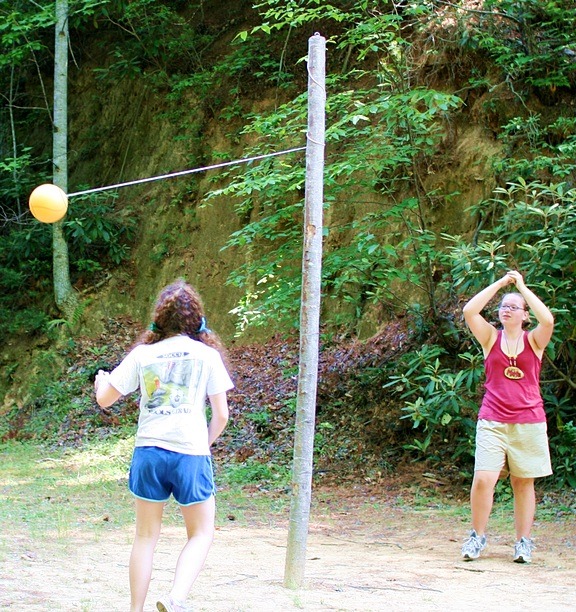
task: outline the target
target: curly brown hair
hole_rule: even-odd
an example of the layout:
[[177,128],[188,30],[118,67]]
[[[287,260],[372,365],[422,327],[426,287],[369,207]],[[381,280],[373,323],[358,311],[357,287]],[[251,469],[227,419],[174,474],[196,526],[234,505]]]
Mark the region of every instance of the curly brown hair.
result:
[[203,304],[199,294],[194,288],[183,280],[179,280],[162,289],[157,299],[152,318],[151,328],[142,333],[138,343],[145,344],[152,344],[169,337],[182,334],[199,341],[218,350],[224,359],[226,358],[225,349],[219,337],[212,331],[207,328]]

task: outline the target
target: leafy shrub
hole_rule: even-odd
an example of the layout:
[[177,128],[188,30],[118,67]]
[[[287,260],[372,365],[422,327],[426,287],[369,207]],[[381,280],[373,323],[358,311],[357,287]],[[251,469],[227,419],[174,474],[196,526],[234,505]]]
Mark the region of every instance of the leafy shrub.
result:
[[86,196],[75,198],[68,214],[64,221],[64,230],[68,241],[72,268],[81,271],[93,272],[102,269],[102,264],[106,262],[118,265],[128,257],[129,251],[128,246],[134,235],[136,222],[131,208],[119,208],[114,205],[118,194],[102,193],[96,193]]
[[576,25],[576,16],[572,0],[551,0],[544,2],[537,0],[485,0],[484,11],[469,16],[468,25],[471,29],[468,40],[469,44],[477,45],[491,56],[504,74],[507,82],[514,85],[514,91],[520,94],[524,86],[547,89],[552,92],[559,87],[570,88],[576,84],[576,64],[573,60],[573,32]]
[[19,308],[15,311],[9,307],[4,307],[0,306],[0,333],[7,335],[10,334],[34,334],[45,330],[49,320],[49,316],[44,312],[38,309],[32,308]]
[[[433,261],[441,252],[435,248],[436,237],[428,228],[426,205],[436,195],[423,190],[419,173],[436,152],[442,135],[442,124],[462,103],[458,96],[424,87],[409,87],[410,66],[406,56],[407,40],[402,37],[402,16],[381,14],[365,23],[362,8],[345,11],[331,7],[325,18],[347,23],[348,27],[338,45],[343,48],[358,45],[361,60],[377,60],[378,70],[350,69],[345,75],[333,74],[328,77],[327,124],[326,141],[333,151],[326,161],[325,178],[326,208],[341,206],[344,200],[359,211],[359,219],[327,229],[328,244],[323,271],[326,296],[350,305],[347,323],[357,320],[369,305],[386,300],[395,308],[405,307],[397,289],[402,283],[409,283],[428,300],[431,310],[435,309]],[[261,162],[227,174],[231,179],[226,187],[214,190],[207,196],[233,196],[239,201],[235,209],[243,226],[230,237],[227,246],[258,253],[258,257],[246,256],[246,262],[231,273],[229,282],[244,289],[245,295],[233,312],[238,316],[240,332],[250,325],[280,325],[287,328],[297,323],[300,297],[302,198],[306,170],[300,159],[284,157]],[[253,116],[242,133],[259,135],[261,142],[252,153],[259,154],[269,152],[272,142],[283,142],[288,147],[297,145],[306,128],[306,95],[301,95],[271,112]],[[312,1],[301,7],[269,9],[280,29],[286,16],[304,22],[326,8]],[[388,244],[382,244],[382,231],[388,234]],[[406,192],[414,192],[412,196],[402,197]]]
[[415,456],[455,461],[462,458],[464,463],[469,462],[473,449],[471,442],[474,436],[478,403],[479,384],[483,371],[481,355],[464,352],[458,356],[458,360],[449,367],[441,362],[441,357],[447,352],[440,347],[424,345],[421,349],[403,356],[398,366],[401,373],[392,375],[385,387],[389,388],[405,402],[402,410],[405,414],[402,418],[411,420],[415,429],[424,434],[423,440],[419,435],[403,448],[415,452]]
[[255,484],[264,485],[268,483],[274,483],[278,485],[288,484],[290,477],[290,471],[288,467],[275,464],[271,462],[266,463],[253,460],[249,457],[245,462],[236,464],[229,464],[223,476],[224,480],[230,484],[247,485]]
[[[51,293],[52,263],[52,226],[31,221],[22,225],[5,226],[0,246],[0,309],[9,314],[0,320],[0,332],[9,333],[42,331],[49,317],[41,297]],[[115,207],[115,196],[94,194],[88,197],[74,198],[71,202],[68,213],[63,222],[64,231],[69,245],[70,265],[73,277],[90,276],[101,271],[105,265],[118,265],[128,257],[130,243],[135,233],[135,220],[129,207],[119,210]]]
[[559,427],[556,435],[552,436],[550,443],[553,450],[552,460],[554,472],[554,480],[560,486],[569,486],[576,489],[576,427],[572,420]]

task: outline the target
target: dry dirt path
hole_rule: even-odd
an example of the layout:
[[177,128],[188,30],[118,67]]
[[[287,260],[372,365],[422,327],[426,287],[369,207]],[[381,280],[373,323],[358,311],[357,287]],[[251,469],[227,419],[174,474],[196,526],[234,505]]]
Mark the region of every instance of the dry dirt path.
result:
[[[189,599],[196,610],[209,611],[312,610],[406,611],[415,610],[490,610],[557,611],[576,609],[576,526],[573,521],[536,525],[537,547],[531,566],[511,563],[512,535],[492,534],[484,558],[467,564],[459,559],[459,547],[466,528],[452,519],[392,510],[366,519],[349,513],[311,520],[306,570],[307,588],[293,592],[282,587],[287,532],[282,524],[243,526],[231,521],[220,527],[203,573],[197,582]],[[12,534],[4,534],[0,554],[0,610],[35,611],[128,611],[127,566],[132,530],[116,528],[107,531],[69,530],[64,540],[55,534],[32,538],[18,525]],[[183,528],[171,526],[164,529],[156,555],[156,563],[146,610],[155,611],[155,597],[168,589],[175,559],[182,542]]]

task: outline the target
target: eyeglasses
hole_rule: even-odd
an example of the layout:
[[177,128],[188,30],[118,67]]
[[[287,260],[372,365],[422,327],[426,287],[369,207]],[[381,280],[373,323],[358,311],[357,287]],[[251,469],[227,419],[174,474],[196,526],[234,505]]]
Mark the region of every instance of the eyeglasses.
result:
[[499,306],[500,311],[501,310],[506,310],[514,312],[520,310],[525,310],[525,308],[520,306],[504,304]]

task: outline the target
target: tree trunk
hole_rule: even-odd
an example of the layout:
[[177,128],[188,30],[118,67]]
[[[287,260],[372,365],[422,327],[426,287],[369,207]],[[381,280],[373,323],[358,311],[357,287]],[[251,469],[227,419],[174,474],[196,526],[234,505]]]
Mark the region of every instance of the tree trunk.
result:
[[[67,193],[67,107],[68,55],[68,0],[56,0],[54,94],[53,156],[53,183]],[[77,295],[72,286],[70,280],[68,246],[63,233],[63,221],[53,223],[53,280],[56,304],[67,319],[71,319],[78,302]]]
[[314,429],[315,421],[318,363],[320,306],[321,299],[323,186],[325,113],[325,39],[317,34],[309,39],[308,62],[308,131],[307,135],[304,240],[302,267],[302,286],[300,320],[300,352],[292,483],[292,493],[289,530],[285,569],[284,585],[289,588],[301,588],[304,579],[305,561],[311,498]]

